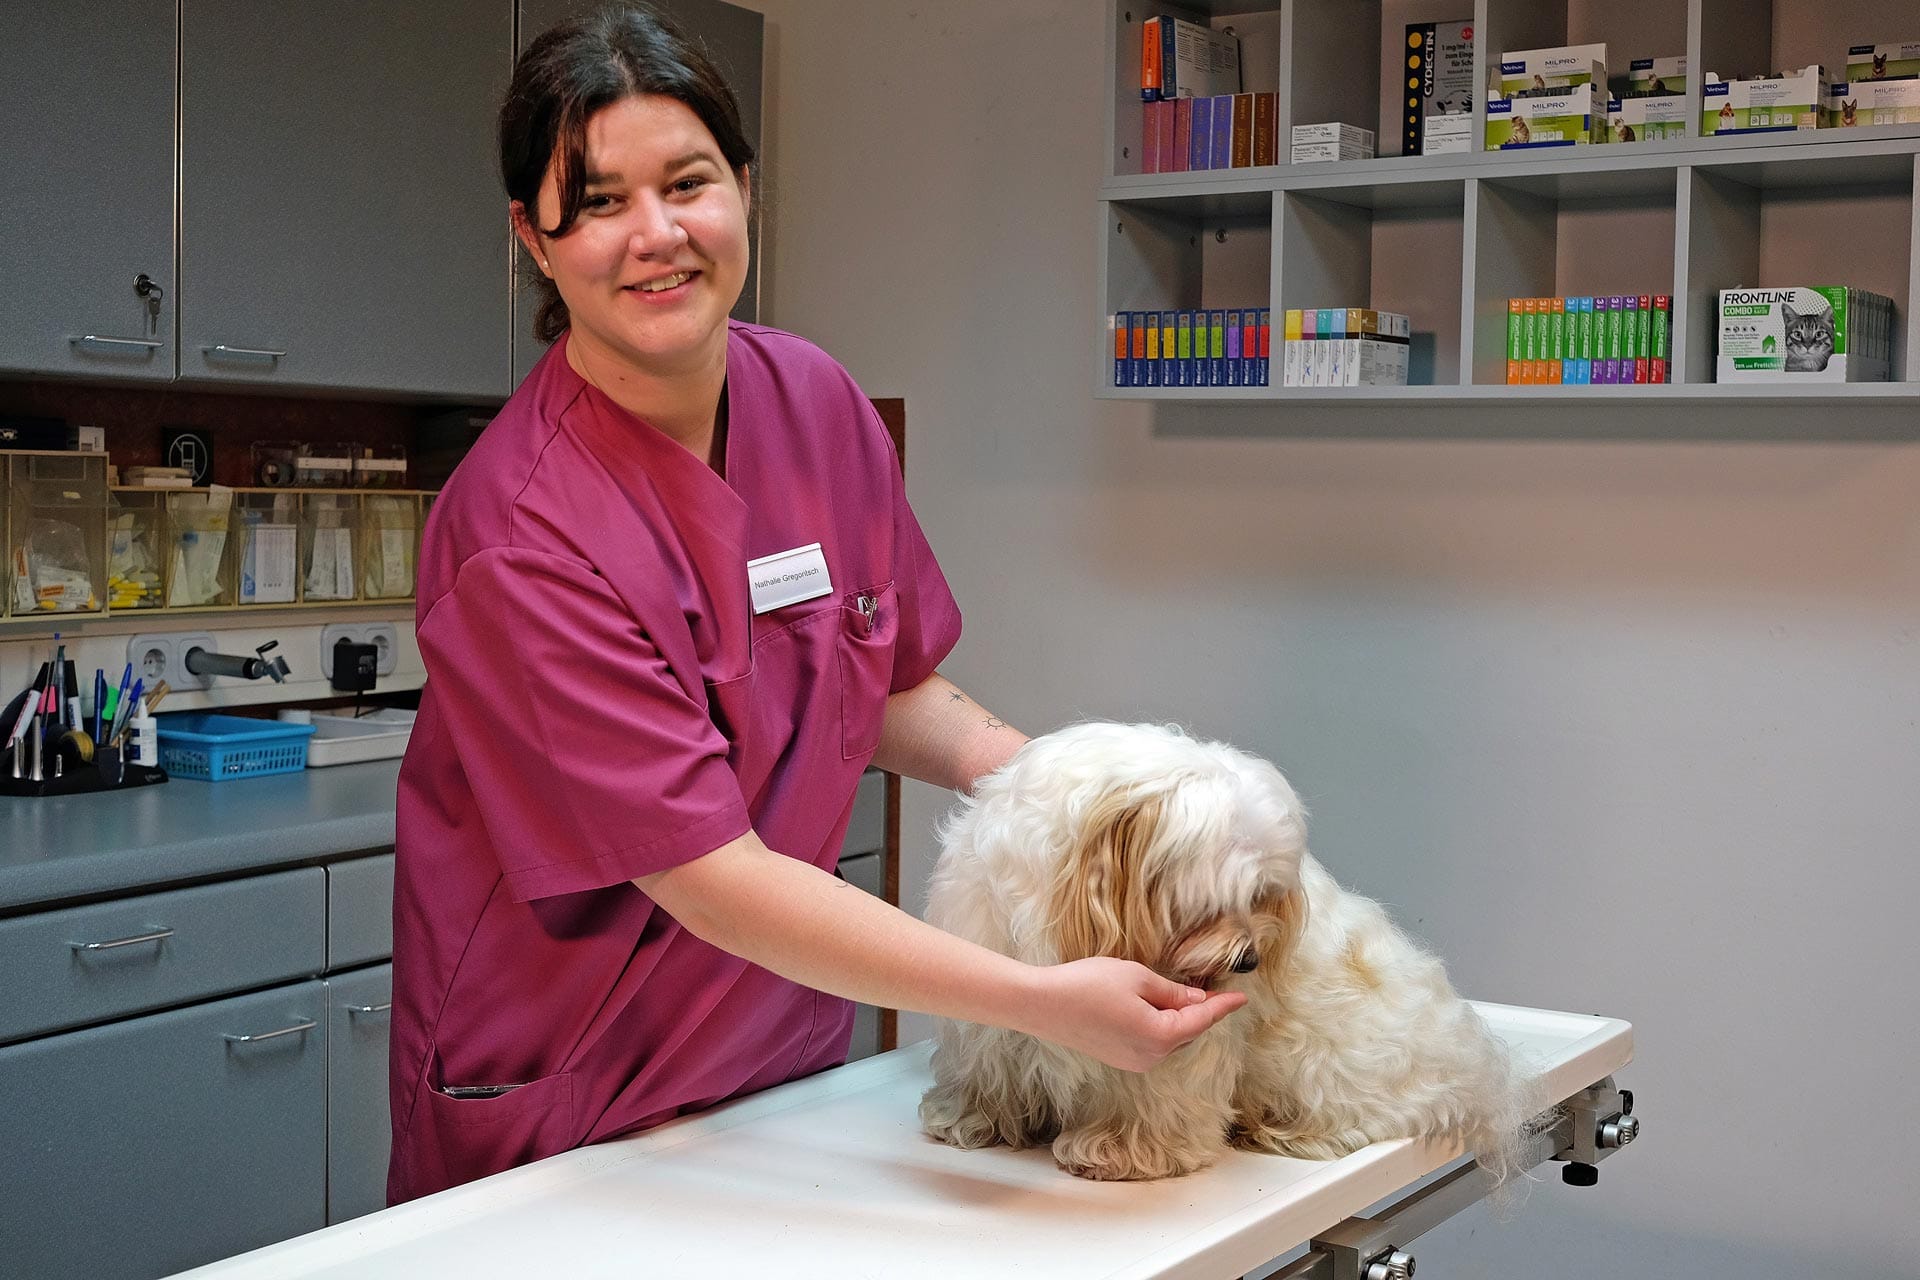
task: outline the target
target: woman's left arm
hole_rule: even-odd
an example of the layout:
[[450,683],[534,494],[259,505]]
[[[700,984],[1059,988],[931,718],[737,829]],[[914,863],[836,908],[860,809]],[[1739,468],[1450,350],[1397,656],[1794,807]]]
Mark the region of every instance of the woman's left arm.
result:
[[873,761],[877,767],[949,789],[970,792],[976,780],[1000,767],[1028,738],[996,717],[936,672],[914,688],[888,695],[881,739]]

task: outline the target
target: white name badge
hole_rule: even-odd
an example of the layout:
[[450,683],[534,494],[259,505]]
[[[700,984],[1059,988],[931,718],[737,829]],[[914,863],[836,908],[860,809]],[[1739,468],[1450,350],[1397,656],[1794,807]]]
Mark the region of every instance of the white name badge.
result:
[[815,543],[748,561],[748,571],[753,611],[756,615],[830,594],[833,589],[821,544]]

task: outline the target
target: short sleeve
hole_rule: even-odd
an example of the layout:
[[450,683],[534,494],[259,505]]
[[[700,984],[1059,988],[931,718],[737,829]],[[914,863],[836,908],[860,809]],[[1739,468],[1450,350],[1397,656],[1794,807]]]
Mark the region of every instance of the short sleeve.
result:
[[605,887],[690,861],[746,833],[752,824],[727,759],[727,741],[710,720],[698,672],[687,679],[668,664],[609,585],[588,566],[555,554],[493,546],[463,562],[452,588],[423,616],[417,632],[435,702],[515,901]]
[[900,621],[889,692],[899,692],[914,688],[930,676],[958,643],[962,615],[906,495],[903,476],[884,426],[869,405],[874,427],[888,442],[888,476],[894,525],[892,550],[896,598]]

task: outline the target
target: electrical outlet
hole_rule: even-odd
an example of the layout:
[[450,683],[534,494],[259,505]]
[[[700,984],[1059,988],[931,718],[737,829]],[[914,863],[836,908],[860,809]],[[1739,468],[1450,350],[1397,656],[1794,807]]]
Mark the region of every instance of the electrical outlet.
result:
[[203,633],[166,633],[133,636],[128,642],[127,659],[135,675],[150,690],[163,680],[176,692],[203,690],[213,687],[211,678],[194,675],[186,669],[186,654],[195,647],[217,653],[217,646],[211,636]]
[[390,676],[396,671],[398,646],[397,633],[392,623],[388,622],[329,623],[322,627],[320,645],[321,671],[331,671],[333,646],[342,640],[354,643],[373,644],[378,654],[377,675]]
[[136,635],[128,641],[127,660],[135,676],[151,688],[167,678],[168,672],[172,670],[176,660],[175,637],[171,635]]
[[189,653],[196,648],[202,649],[209,653],[221,652],[213,636],[203,633],[188,633],[173,636],[175,658],[165,679],[173,690],[205,690],[213,688],[213,677],[197,675],[187,669],[186,663]]

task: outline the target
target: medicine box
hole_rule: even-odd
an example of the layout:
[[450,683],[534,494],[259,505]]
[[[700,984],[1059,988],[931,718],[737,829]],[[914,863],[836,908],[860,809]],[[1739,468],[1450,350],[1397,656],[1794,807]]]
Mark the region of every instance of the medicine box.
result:
[[1683,56],[1633,59],[1629,64],[1628,89],[1631,95],[1681,94],[1686,90],[1687,59]]
[[1207,98],[1238,93],[1242,90],[1238,39],[1230,33],[1180,19],[1167,17],[1162,19],[1163,49],[1159,95],[1163,98]]
[[1722,383],[1886,381],[1890,376],[1895,307],[1890,299],[1867,291],[1835,286],[1794,287],[1721,290],[1719,297],[1716,378]]
[[1702,135],[1755,130],[1811,129],[1823,126],[1831,87],[1822,67],[1811,65],[1783,76],[1724,81],[1709,71],[1703,91]]
[[1853,46],[1849,48],[1846,69],[1848,81],[1897,79],[1920,77],[1920,42],[1899,43]]
[[1658,96],[1634,97],[1613,100],[1609,103],[1606,127],[1606,142],[1631,142],[1680,138],[1684,136],[1689,107],[1687,95],[1679,93]]
[[1607,79],[1607,46],[1603,43],[1543,49],[1502,52],[1499,70],[1499,95],[1505,97],[1597,84],[1604,90]]
[[1304,145],[1333,143],[1345,147],[1363,147],[1371,152],[1374,145],[1374,132],[1356,125],[1335,123],[1293,125],[1291,132],[1290,144],[1296,147]]
[[1881,124],[1920,123],[1920,79],[1900,80],[1866,80],[1832,85],[1830,92],[1827,124],[1832,127],[1849,127]]
[[1474,91],[1474,29],[1471,20],[1409,24],[1406,29],[1404,96],[1401,100],[1402,155],[1426,155],[1470,150]]
[[1421,154],[1430,155],[1468,152],[1472,149],[1473,123],[1471,114],[1432,117],[1426,120]]
[[1548,96],[1493,98],[1487,103],[1486,150],[1588,144],[1604,136],[1607,102],[1600,82]]

